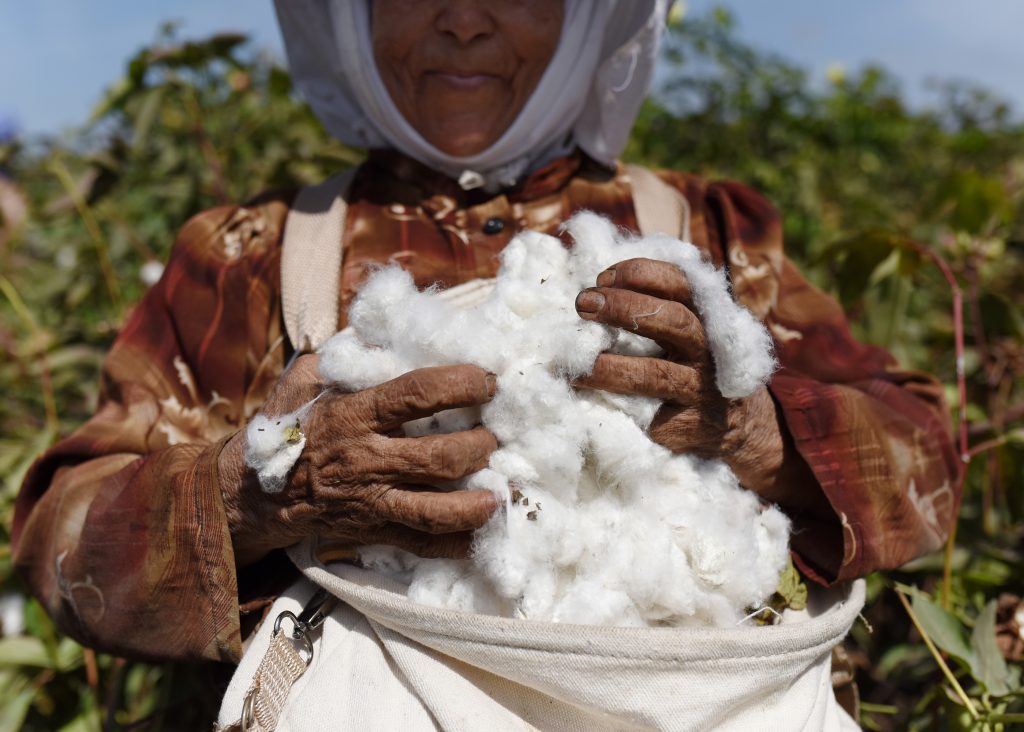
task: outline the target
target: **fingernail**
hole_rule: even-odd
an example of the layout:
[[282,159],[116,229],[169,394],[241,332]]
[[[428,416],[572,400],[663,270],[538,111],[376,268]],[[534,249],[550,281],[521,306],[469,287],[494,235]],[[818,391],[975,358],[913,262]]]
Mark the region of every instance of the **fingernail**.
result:
[[596,284],[601,287],[610,287],[614,285],[616,278],[616,269],[609,268],[598,275],[596,279]]
[[577,311],[582,315],[586,314],[591,315],[598,313],[604,306],[606,299],[603,294],[590,290],[584,290],[578,296],[575,303]]
[[485,381],[489,395],[493,397],[496,392],[497,382],[497,376],[492,373],[488,373],[485,377]]

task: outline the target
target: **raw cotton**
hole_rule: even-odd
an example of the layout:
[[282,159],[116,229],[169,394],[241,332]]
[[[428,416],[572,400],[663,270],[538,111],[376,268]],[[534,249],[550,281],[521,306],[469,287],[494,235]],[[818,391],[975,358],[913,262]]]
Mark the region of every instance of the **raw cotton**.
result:
[[278,493],[284,488],[287,476],[300,456],[307,440],[301,429],[301,419],[308,411],[308,405],[295,412],[275,417],[270,417],[260,414],[256,415],[247,426],[247,441],[245,458],[247,465],[255,469],[262,489],[268,493]]
[[768,331],[731,298],[727,281],[693,246],[665,236],[632,239],[595,214],[580,213],[566,224],[575,244],[567,250],[557,238],[524,231],[505,248],[494,288],[483,302],[467,308],[449,302],[438,290],[417,291],[409,275],[395,266],[372,274],[349,310],[350,326],[321,347],[322,376],[348,390],[364,389],[423,366],[475,363],[497,375],[497,395],[482,408],[452,410],[404,426],[409,436],[460,430],[482,422],[500,443],[487,468],[460,482],[460,488],[492,490],[506,505],[477,534],[469,560],[423,560],[391,547],[367,547],[361,554],[365,565],[408,581],[410,600],[430,605],[546,621],[628,626],[664,624],[734,624],[773,592],[787,560],[789,524],[783,514],[742,488],[725,463],[674,454],[653,442],[645,432],[660,405],[659,400],[572,388],[571,380],[589,372],[601,351],[654,356],[661,351],[653,342],[630,332],[579,319],[574,307],[575,296],[611,264],[637,256],[665,260],[679,266],[689,280],[695,305],[704,323],[721,393],[731,399],[748,395],[765,383],[775,366]]

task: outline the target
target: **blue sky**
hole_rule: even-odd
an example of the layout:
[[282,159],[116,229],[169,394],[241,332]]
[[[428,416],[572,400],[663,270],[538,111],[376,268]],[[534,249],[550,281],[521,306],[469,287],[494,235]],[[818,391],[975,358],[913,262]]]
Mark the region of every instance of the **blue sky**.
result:
[[[806,0],[729,0],[723,4],[734,11],[742,37],[776,51],[822,75],[829,64],[838,63],[853,71],[868,62],[877,62],[897,73],[911,99],[922,104],[929,98],[926,82],[930,79],[958,79],[979,82],[1011,101],[1019,116],[1024,116],[1024,0]],[[703,10],[719,3],[709,0],[689,0],[691,10]]]
[[105,89],[123,74],[126,60],[153,38],[163,20],[180,20],[182,36],[197,37],[218,31],[250,32],[258,43],[283,55],[270,0],[174,0],[165,3],[146,0],[0,0],[0,115],[14,115],[22,131],[52,133],[85,120]]
[[[912,100],[925,104],[929,97],[924,82],[930,78],[957,78],[978,81],[1012,101],[1020,116],[1024,113],[1024,0],[773,0],[688,0],[689,12],[699,12],[720,3],[733,9],[742,36],[761,47],[775,50],[822,75],[829,65],[839,63],[852,70],[871,60],[896,71]],[[179,0],[157,3],[135,0],[0,0],[0,117],[13,116],[22,130],[29,133],[53,133],[85,119],[105,88],[122,74],[126,59],[153,37],[161,20],[180,19],[185,36],[201,36],[214,31],[230,30],[251,33],[260,45],[282,54],[270,0]]]

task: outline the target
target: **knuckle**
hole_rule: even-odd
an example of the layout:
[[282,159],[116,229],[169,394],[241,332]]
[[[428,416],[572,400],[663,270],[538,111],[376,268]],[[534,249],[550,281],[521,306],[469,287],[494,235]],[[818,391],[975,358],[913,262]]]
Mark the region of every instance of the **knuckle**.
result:
[[429,458],[432,471],[437,478],[447,481],[455,480],[463,476],[463,468],[465,463],[463,446],[451,440],[439,440],[430,445]]
[[316,354],[304,354],[297,359],[292,366],[296,373],[307,378],[317,378],[319,375],[319,356]]
[[697,345],[700,340],[702,330],[700,322],[695,314],[682,304],[673,303],[670,309],[672,329],[677,335],[679,340],[684,344],[691,345]]
[[661,262],[648,258],[637,258],[630,261],[630,273],[635,280],[641,282],[648,282],[657,276]]
[[650,381],[662,387],[670,387],[677,384],[679,375],[674,367],[674,363],[658,358],[652,359],[648,362],[651,366],[649,375]]
[[399,396],[404,406],[415,407],[421,407],[425,405],[436,388],[435,380],[431,378],[431,374],[425,370],[416,370],[403,377]]
[[353,512],[367,518],[372,517],[378,521],[384,521],[401,512],[396,505],[392,492],[389,488],[382,488],[377,490],[370,490],[365,493],[359,509]]
[[449,522],[444,518],[433,513],[428,512],[420,517],[419,526],[423,531],[432,534],[437,534],[442,533],[449,527]]
[[648,267],[653,260],[643,257],[635,257],[623,261],[617,266],[617,270],[627,276],[636,276],[643,273]]
[[656,359],[630,359],[623,362],[623,370],[628,382],[637,388],[644,389],[648,385],[656,381],[656,376],[659,366]]

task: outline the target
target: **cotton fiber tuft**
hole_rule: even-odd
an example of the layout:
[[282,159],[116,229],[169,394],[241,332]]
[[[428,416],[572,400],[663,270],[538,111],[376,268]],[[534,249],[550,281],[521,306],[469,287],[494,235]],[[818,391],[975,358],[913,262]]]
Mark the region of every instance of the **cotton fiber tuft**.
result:
[[428,605],[545,621],[624,626],[701,624],[731,625],[773,593],[788,556],[789,522],[777,508],[763,506],[721,462],[671,454],[645,434],[660,401],[573,388],[570,381],[589,372],[601,351],[653,356],[661,352],[655,343],[636,334],[579,319],[573,301],[606,268],[627,258],[644,257],[672,262],[685,273],[704,324],[721,393],[730,399],[749,395],[767,381],[775,365],[768,331],[731,297],[727,280],[691,245],[666,236],[631,238],[595,214],[580,213],[566,224],[575,244],[568,250],[558,239],[535,232],[522,232],[502,251],[500,271],[488,295],[470,307],[437,290],[417,291],[409,274],[394,266],[371,275],[349,310],[350,326],[321,347],[321,375],[348,390],[365,389],[420,367],[472,363],[497,374],[497,393],[483,408],[454,410],[406,425],[408,435],[455,431],[481,423],[496,435],[499,445],[487,468],[463,480],[460,488],[492,490],[505,504],[477,534],[469,560],[424,560],[390,547],[369,547],[362,551],[363,564],[407,582],[410,600]]

